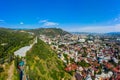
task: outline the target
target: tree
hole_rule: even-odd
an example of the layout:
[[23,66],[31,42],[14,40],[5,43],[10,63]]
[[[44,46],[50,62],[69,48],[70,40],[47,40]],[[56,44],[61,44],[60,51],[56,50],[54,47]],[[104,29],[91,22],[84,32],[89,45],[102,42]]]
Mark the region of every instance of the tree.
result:
[[77,64],[83,67],[89,67],[90,65],[90,64],[85,62],[83,59],[81,62],[77,62]]

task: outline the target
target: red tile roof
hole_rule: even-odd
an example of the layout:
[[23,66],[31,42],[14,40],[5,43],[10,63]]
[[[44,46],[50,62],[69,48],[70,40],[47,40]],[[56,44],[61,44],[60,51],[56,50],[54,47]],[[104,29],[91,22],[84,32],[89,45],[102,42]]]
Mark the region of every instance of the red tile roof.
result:
[[74,63],[69,65],[64,69],[67,71],[73,71],[77,69],[79,67]]
[[118,75],[117,76],[115,80],[120,80],[120,74]]

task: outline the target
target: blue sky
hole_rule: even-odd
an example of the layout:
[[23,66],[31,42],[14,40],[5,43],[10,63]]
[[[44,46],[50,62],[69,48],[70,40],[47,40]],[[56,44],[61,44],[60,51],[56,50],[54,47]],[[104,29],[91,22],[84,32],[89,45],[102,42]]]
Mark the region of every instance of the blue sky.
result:
[[31,28],[50,27],[57,27],[61,28],[65,30],[75,32],[73,31],[82,32],[116,32],[120,31],[120,0],[0,0],[0,27],[19,28]]

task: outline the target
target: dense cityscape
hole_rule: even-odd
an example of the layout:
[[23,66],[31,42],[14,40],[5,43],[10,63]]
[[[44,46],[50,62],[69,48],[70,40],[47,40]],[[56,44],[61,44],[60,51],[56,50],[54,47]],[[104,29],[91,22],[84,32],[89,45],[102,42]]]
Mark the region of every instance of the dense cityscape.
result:
[[111,36],[103,34],[77,34],[69,35],[71,34],[67,34],[63,36],[58,35],[58,36],[54,38],[50,38],[44,35],[40,35],[40,39],[41,39],[45,42],[51,46],[51,48],[57,52],[59,58],[64,62],[65,66],[66,66],[64,70],[71,74],[75,76],[76,80],[84,80],[82,79],[89,80],[119,80],[120,78],[120,37],[119,35],[113,36],[111,34]]

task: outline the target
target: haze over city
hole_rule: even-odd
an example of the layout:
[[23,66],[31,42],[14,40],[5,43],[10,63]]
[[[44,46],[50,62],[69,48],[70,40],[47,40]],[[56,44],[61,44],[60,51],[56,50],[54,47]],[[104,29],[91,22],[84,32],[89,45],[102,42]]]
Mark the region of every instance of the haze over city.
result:
[[64,30],[72,32],[97,32],[101,33],[110,32],[120,32],[120,1],[118,0],[1,0],[0,3],[0,27],[10,28],[25,29],[45,28],[55,27],[64,29]]

